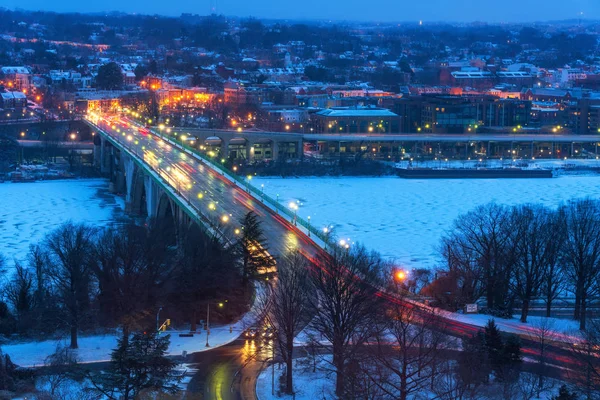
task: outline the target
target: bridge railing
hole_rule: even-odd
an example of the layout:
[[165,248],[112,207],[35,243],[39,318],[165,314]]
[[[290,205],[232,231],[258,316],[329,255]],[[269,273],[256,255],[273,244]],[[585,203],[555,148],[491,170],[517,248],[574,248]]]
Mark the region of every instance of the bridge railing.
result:
[[205,163],[221,173],[240,186],[246,189],[247,192],[252,194],[258,200],[269,205],[279,213],[288,217],[293,224],[302,226],[311,234],[323,241],[327,247],[331,238],[327,232],[317,228],[308,221],[298,216],[297,213],[286,207],[277,200],[263,193],[264,192],[251,184],[249,179],[241,177],[221,163],[215,161],[215,159],[182,141],[177,140],[176,137],[164,134],[160,131],[155,129],[150,129],[154,134],[162,138],[172,144],[202,159]]

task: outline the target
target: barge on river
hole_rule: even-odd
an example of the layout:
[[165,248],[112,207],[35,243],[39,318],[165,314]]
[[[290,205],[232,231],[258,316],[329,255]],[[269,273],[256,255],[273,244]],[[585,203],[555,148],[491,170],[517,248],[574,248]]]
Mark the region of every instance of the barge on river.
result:
[[553,178],[552,170],[540,169],[504,168],[411,168],[397,168],[396,172],[399,177],[410,179],[450,179],[481,178],[485,179],[504,178]]

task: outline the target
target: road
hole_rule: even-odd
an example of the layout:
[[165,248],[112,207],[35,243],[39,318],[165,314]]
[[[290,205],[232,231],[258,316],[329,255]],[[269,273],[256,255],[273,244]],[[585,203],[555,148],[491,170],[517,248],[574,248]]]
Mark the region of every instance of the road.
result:
[[229,344],[206,352],[192,354],[191,364],[197,369],[188,386],[188,392],[195,394],[202,394],[204,400],[256,400],[256,395],[255,391],[257,378],[263,366],[272,356],[272,343],[262,346],[254,340],[239,339]]
[[[247,212],[252,211],[260,217],[261,223],[270,252],[276,257],[284,254],[291,249],[296,249],[311,260],[322,254],[323,250],[314,242],[284,218],[268,209],[261,203],[212,168],[178,149],[161,138],[121,117],[93,116],[93,121],[102,131],[145,162],[150,168],[179,193],[192,207],[208,216],[212,223],[229,236],[235,235],[235,229],[239,229],[241,220]],[[238,342],[216,352],[215,364],[211,364],[210,377],[204,385],[208,389],[212,388],[213,394],[223,396],[234,396],[234,393],[226,394],[225,381],[230,381],[235,369],[243,364],[242,359],[238,359],[241,353]],[[477,332],[479,327],[444,317],[438,317],[437,329],[457,337],[467,337]],[[562,346],[557,344],[546,351],[551,364],[576,370],[579,365]],[[535,359],[539,352],[524,331],[522,335],[525,356]],[[413,302],[408,302],[390,294],[381,292],[381,296],[391,302],[399,302],[408,307],[422,308]],[[244,390],[242,385],[235,396]],[[215,397],[219,398],[237,398],[239,397]]]

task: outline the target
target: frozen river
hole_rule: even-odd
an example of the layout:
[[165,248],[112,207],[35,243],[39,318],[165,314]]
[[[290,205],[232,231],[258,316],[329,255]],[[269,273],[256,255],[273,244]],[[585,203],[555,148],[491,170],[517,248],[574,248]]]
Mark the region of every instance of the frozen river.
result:
[[0,251],[7,259],[9,267],[13,265],[13,260],[24,260],[30,244],[36,243],[43,239],[46,233],[50,232],[62,223],[69,220],[91,224],[95,226],[102,226],[124,216],[121,199],[108,193],[108,182],[103,179],[78,180],[48,181],[28,183],[6,183],[0,184]]
[[333,224],[338,237],[349,238],[394,259],[409,268],[418,267],[434,267],[438,261],[437,248],[441,237],[451,226],[455,218],[479,205],[494,201],[500,204],[542,203],[554,207],[570,199],[586,197],[600,198],[600,176],[564,176],[552,179],[534,179],[406,180],[395,177],[367,178],[259,178],[251,180],[257,188],[263,183],[265,193],[275,198],[277,193],[282,204],[299,200],[301,204],[298,212],[301,217],[311,216],[311,223],[319,227]]

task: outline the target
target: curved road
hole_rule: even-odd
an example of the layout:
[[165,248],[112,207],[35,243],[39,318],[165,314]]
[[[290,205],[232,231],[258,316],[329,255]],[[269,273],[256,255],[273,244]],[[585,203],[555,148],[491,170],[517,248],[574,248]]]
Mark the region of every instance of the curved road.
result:
[[197,370],[188,385],[187,391],[194,394],[202,394],[204,400],[257,400],[255,391],[257,378],[264,364],[271,358],[272,352],[270,345],[262,346],[253,340],[239,339],[230,344],[204,352],[192,354],[191,362]]

